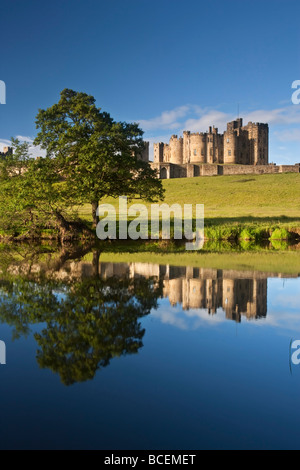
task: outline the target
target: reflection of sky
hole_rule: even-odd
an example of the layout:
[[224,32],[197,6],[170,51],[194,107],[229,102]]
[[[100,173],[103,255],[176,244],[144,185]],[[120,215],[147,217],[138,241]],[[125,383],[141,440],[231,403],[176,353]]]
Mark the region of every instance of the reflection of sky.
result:
[[[143,344],[138,353],[112,359],[109,366],[98,371],[93,380],[67,387],[62,385],[58,376],[48,368],[40,369],[36,360],[38,345],[32,334],[11,342],[11,328],[4,324],[0,326],[0,337],[7,344],[7,366],[0,367],[0,386],[1,413],[0,448],[26,448],[149,449],[238,449],[253,448],[274,449],[300,448],[299,412],[300,366],[289,369],[289,345],[291,337],[300,338],[299,285],[300,279],[268,279],[268,312],[266,320],[248,321],[243,316],[241,325],[227,319],[220,308],[216,315],[210,316],[205,309],[183,311],[180,305],[172,308],[168,299],[160,299],[159,308],[140,320],[145,330]],[[44,325],[33,325],[32,330],[36,331]],[[57,292],[57,297],[62,300],[64,294]]]
[[[281,329],[281,334],[286,334],[290,335],[299,332],[299,339],[300,337],[300,278],[296,279],[286,279],[272,278],[268,280],[268,308],[267,317],[248,321],[243,315],[241,320],[243,324],[246,322],[259,327],[272,327]],[[160,308],[152,312],[152,316],[158,318],[162,323],[174,326],[183,330],[194,330],[201,327],[208,326],[216,326],[228,321],[225,317],[225,313],[222,309],[218,309],[216,314],[209,315],[207,309],[195,309],[183,310],[180,303],[173,307],[167,298],[159,301]]]

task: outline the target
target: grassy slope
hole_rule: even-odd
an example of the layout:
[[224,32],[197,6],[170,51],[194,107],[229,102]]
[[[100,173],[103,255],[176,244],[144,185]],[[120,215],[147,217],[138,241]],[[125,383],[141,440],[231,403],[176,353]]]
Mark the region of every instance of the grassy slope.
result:
[[181,201],[185,203],[204,203],[207,218],[264,217],[294,217],[300,220],[300,174],[280,174],[275,175],[235,176],[212,177],[188,179],[170,180],[166,181],[165,185],[167,192],[167,202],[169,203]]
[[[250,218],[279,218],[283,216],[300,220],[300,174],[278,174],[276,175],[230,176],[208,177],[188,178],[165,180],[163,184],[166,190],[165,202],[170,205],[175,203],[186,204],[205,204],[206,218],[217,218],[228,219],[245,217]],[[80,209],[80,213],[90,219],[90,207],[87,205]],[[115,200],[107,198],[105,202],[117,204]]]
[[[186,204],[205,204],[205,224],[217,226],[227,224],[231,225],[236,223],[255,224],[263,225],[267,227],[274,224],[290,227],[300,227],[300,174],[278,174],[276,175],[258,175],[206,177],[174,179],[162,181],[166,191],[165,202],[170,205],[175,203]],[[90,205],[80,208],[80,216],[90,221]],[[117,201],[108,198],[104,201],[117,206]]]

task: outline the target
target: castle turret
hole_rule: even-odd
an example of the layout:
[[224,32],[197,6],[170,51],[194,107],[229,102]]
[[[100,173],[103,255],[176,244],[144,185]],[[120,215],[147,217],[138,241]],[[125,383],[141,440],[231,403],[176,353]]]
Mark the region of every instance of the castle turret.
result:
[[190,162],[193,163],[206,163],[206,157],[207,153],[206,148],[206,134],[202,133],[197,133],[195,134],[191,134],[190,137]]
[[155,143],[154,146],[154,163],[162,163],[164,160],[164,143]]
[[177,164],[183,164],[183,138],[179,138],[175,135],[173,135],[170,140],[170,145],[169,143],[170,149],[170,163]]
[[269,153],[269,129],[268,124],[254,123],[250,122],[244,128],[248,133],[249,144],[250,150],[250,164],[257,165],[268,165],[269,161],[268,157]]
[[144,147],[142,151],[141,156],[140,156],[142,161],[147,162],[149,162],[149,151],[150,143],[147,141],[144,142]]
[[237,134],[234,129],[233,130],[230,126],[229,128],[224,134],[224,164],[233,164],[237,163],[238,147],[238,139]]
[[183,134],[183,163],[190,163],[190,132],[188,131],[184,131]]

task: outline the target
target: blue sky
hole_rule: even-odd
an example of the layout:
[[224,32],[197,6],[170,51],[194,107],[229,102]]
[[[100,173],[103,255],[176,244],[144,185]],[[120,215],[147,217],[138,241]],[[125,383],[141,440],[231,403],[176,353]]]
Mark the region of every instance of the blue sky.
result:
[[292,81],[300,80],[299,42],[300,38],[299,20],[300,0],[251,0],[205,1],[184,0],[65,0],[46,2],[31,0],[0,0],[1,29],[1,56],[0,79],[5,81],[7,89],[6,105],[0,105],[0,148],[13,136],[21,136],[29,141],[36,135],[35,118],[38,108],[46,108],[58,100],[60,91],[67,87],[94,95],[98,106],[111,113],[114,119],[139,122],[145,133],[145,139],[152,141],[167,141],[171,134],[181,134],[183,130],[204,131],[212,124],[224,130],[227,121],[236,118],[239,103],[240,115],[246,120],[270,122],[270,160],[279,163],[300,163],[300,105],[292,105]]

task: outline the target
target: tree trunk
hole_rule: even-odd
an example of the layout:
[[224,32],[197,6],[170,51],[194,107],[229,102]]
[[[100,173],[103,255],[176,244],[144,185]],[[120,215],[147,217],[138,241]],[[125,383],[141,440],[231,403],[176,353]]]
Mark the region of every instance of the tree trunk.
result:
[[93,270],[93,276],[99,278],[100,270],[99,271],[100,265],[99,267],[100,254],[101,254],[100,250],[97,250],[93,252],[93,258],[92,262]]
[[60,212],[56,211],[55,210],[55,214],[56,220],[59,226],[62,233],[65,234],[70,231],[70,225],[66,219],[63,216]]
[[99,217],[97,216],[98,202],[99,201],[93,201],[92,204],[92,213],[93,223],[93,227],[95,230],[99,222]]

